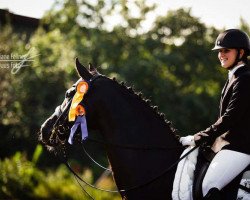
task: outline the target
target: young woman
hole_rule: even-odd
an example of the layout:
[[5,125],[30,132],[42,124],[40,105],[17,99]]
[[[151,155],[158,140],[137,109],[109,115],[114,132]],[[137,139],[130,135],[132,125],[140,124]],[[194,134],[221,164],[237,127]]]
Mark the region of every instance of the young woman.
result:
[[230,182],[248,166],[250,165],[250,67],[248,57],[250,54],[250,41],[248,35],[243,31],[236,29],[230,29],[221,33],[216,40],[214,48],[212,50],[218,51],[218,57],[222,67],[228,70],[228,79],[222,91],[219,109],[219,117],[217,121],[205,130],[199,132],[192,136],[181,137],[180,142],[184,145],[194,145],[203,141],[212,146],[217,137],[223,138],[224,146],[215,156],[210,164],[203,181],[202,190],[204,199],[209,199],[213,200],[217,199],[220,190]]
[[236,29],[230,29],[220,33],[216,41],[213,50],[218,51],[218,57],[222,67],[228,70],[228,79],[222,91],[219,109],[219,117],[217,121],[205,130],[201,131],[193,136],[193,140],[197,142],[204,139],[208,141],[212,145],[216,138],[223,135],[225,140],[228,141],[227,145],[222,148],[214,157],[207,171],[203,181],[202,188],[204,199],[215,199],[219,191],[230,182],[250,164],[250,68],[247,57],[250,55],[250,43],[248,35],[243,31]]

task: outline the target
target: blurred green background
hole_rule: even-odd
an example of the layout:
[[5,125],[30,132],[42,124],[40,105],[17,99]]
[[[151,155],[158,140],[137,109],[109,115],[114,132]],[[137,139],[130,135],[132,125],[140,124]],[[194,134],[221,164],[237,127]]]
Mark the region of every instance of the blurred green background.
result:
[[[78,79],[74,67],[74,60],[76,55],[85,66],[90,62],[97,66],[100,72],[109,77],[115,77],[140,91],[165,113],[167,119],[171,120],[181,135],[193,134],[214,122],[218,113],[218,103],[221,89],[226,78],[226,72],[220,68],[216,53],[211,52],[215,39],[220,31],[214,27],[207,26],[197,18],[191,15],[190,9],[171,10],[156,19],[152,27],[146,30],[141,27],[148,13],[154,12],[156,6],[147,6],[143,0],[134,0],[134,5],[140,13],[135,18],[129,9],[125,0],[115,1],[108,1],[100,0],[93,3],[89,1],[64,0],[56,2],[51,10],[39,21],[22,21],[16,22],[9,12],[1,16],[0,31],[0,53],[1,57],[0,80],[0,107],[0,199],[88,199],[75,180],[73,175],[61,164],[59,159],[38,144],[37,133],[42,123],[54,110],[56,106],[62,102],[66,90]],[[73,167],[79,174],[90,182],[109,189],[115,188],[111,176],[106,176],[84,156],[72,156],[71,161]],[[27,62],[27,66],[15,72],[12,68],[4,64],[4,55],[26,55],[31,56],[32,62]],[[89,152],[99,161],[107,166],[108,162],[101,146],[88,146]],[[95,199],[120,199],[118,195],[101,192],[84,187]],[[123,23],[110,28],[107,18],[115,14],[123,19]],[[238,27],[250,34],[250,27],[242,18]]]

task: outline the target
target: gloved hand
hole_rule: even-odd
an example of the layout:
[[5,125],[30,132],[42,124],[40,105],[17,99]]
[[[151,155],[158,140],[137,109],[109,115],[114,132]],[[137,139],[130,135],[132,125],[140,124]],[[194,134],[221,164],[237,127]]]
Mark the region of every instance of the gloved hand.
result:
[[196,145],[201,145],[207,143],[209,139],[209,135],[201,131],[201,132],[196,133],[194,136],[194,140]]
[[179,142],[184,146],[195,146],[195,142],[194,137],[193,135],[187,135],[189,136],[181,137],[180,136]]

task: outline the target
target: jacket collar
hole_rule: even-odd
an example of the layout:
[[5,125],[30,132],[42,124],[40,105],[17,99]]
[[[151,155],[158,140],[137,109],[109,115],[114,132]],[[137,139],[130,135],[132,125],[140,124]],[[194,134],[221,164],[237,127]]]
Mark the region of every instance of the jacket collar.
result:
[[228,79],[230,80],[233,76],[234,74],[239,68],[244,66],[246,64],[243,63],[239,65],[234,67],[234,68],[228,71]]
[[245,65],[239,68],[234,72],[234,76],[237,77],[242,73],[246,72],[244,71],[249,71],[250,70],[250,66],[245,64]]

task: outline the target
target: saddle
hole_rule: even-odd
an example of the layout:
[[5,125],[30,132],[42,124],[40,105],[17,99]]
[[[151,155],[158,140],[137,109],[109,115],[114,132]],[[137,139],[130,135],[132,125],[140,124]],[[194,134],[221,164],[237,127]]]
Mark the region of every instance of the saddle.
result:
[[200,147],[199,150],[197,158],[197,162],[194,173],[193,192],[193,199],[195,200],[199,200],[203,198],[202,189],[202,183],[210,163],[216,154],[211,148],[207,147]]
[[[225,139],[224,141],[225,134],[216,139],[212,146],[208,146],[202,145],[179,163],[177,168],[173,186],[172,196],[173,200],[200,200],[203,198],[202,189],[202,183],[208,168],[212,160],[218,151],[219,152],[225,145],[229,144]],[[233,181],[223,188],[219,199],[233,200],[238,199],[244,199],[250,200],[250,166],[248,166],[243,172],[236,177]],[[182,156],[194,147],[190,146],[183,152]]]
[[[216,154],[211,148],[212,147],[201,147],[203,148],[199,148],[199,152],[198,152],[196,168],[195,167],[194,175],[193,190],[192,192],[193,196],[193,200],[200,200],[203,198],[202,189],[202,183],[210,163]],[[250,166],[248,166],[245,170],[232,180],[232,182],[222,189],[221,195],[219,199],[223,200],[224,199],[233,199],[231,200],[240,199],[236,197],[238,197],[242,195],[244,196],[246,194],[240,194],[245,192],[250,193],[249,185],[250,175]],[[235,187],[235,185],[237,185],[240,187]],[[244,176],[245,178],[245,183],[244,180]]]

